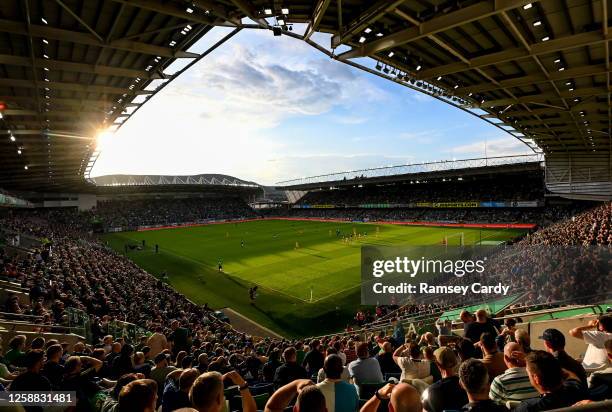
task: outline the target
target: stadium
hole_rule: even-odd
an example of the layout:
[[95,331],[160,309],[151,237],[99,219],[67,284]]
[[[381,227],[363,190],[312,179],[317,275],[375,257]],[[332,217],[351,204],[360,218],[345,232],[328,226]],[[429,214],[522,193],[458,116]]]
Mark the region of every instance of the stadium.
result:
[[[0,315],[0,410],[113,412],[194,411],[408,412],[413,411],[612,411],[612,123],[609,0],[379,0],[3,0],[0,6]],[[460,141],[464,121],[492,130],[521,151],[499,152],[485,136],[484,153],[458,158],[475,140]],[[140,145],[117,146],[117,139],[138,134]],[[158,145],[161,149],[147,165],[144,158]],[[200,102],[208,111],[187,116]],[[335,100],[345,101],[345,112],[335,111]],[[203,141],[205,152],[184,142]],[[279,142],[259,136],[279,132]]]

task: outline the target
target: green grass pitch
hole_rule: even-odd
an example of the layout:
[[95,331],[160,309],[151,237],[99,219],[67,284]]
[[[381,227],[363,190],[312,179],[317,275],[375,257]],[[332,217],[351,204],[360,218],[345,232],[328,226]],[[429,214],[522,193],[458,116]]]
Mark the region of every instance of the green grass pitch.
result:
[[[142,250],[128,252],[128,257],[155,276],[159,276],[166,270],[171,285],[198,304],[206,303],[215,308],[230,307],[251,319],[287,337],[309,336],[341,330],[360,306],[360,247],[365,244],[378,245],[427,245],[440,244],[445,236],[449,236],[449,244],[458,243],[462,232],[466,244],[482,241],[506,240],[520,235],[521,230],[495,229],[453,228],[422,226],[406,226],[386,224],[275,220],[261,220],[149,231],[106,234],[103,239],[117,251],[124,254],[124,244],[139,244],[145,239],[146,247]],[[363,235],[350,242],[345,242],[336,237],[336,229],[344,235],[356,233]],[[258,298],[253,305],[249,299],[248,287],[259,285]],[[218,271],[218,260],[223,261],[223,274]],[[154,254],[154,244],[159,244],[160,253]]]

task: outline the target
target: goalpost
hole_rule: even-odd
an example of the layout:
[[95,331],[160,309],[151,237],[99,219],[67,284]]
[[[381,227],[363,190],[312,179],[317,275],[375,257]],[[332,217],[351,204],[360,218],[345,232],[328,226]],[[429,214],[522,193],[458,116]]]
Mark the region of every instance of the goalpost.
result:
[[454,246],[461,246],[461,247],[465,246],[465,239],[464,232],[459,232],[461,233],[454,233],[449,235],[445,235],[443,243],[447,248],[449,245]]

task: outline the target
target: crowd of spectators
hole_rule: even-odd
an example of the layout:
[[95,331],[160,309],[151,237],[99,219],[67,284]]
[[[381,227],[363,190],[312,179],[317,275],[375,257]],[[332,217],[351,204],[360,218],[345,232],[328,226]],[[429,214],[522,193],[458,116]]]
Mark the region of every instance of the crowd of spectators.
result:
[[[46,340],[40,337],[26,343],[26,336],[15,336],[9,343],[10,350],[0,358],[0,390],[17,391],[73,390],[78,398],[75,410],[111,412],[202,411],[240,410],[244,412],[267,411],[284,411],[293,404],[293,410],[312,412],[373,412],[386,405],[395,412],[487,411],[543,411],[612,398],[612,315],[603,315],[585,325],[566,331],[548,329],[542,334],[545,350],[531,350],[529,332],[506,323],[503,327],[482,309],[474,313],[462,312],[464,336],[428,333],[405,333],[398,322],[389,336],[382,332],[364,337],[349,334],[302,340],[259,339],[236,333],[228,327],[197,329],[179,325],[168,330],[158,328],[154,334],[133,344],[118,336],[104,336],[93,344],[78,343],[71,347],[56,340]],[[576,360],[565,351],[566,335],[571,339],[582,339],[588,346],[584,359]],[[43,410],[36,407],[26,407],[27,411]]]
[[309,208],[273,209],[259,212],[262,216],[279,217],[291,217],[374,222],[379,221],[433,222],[442,223],[502,223],[506,224],[519,223],[530,223],[543,227],[567,218],[582,210],[582,206],[572,207],[552,207],[530,208],[385,208],[374,209],[366,208],[336,208],[332,209],[320,208]]
[[177,223],[200,222],[212,219],[230,219],[256,217],[255,213],[242,198],[234,197],[209,198],[188,197],[190,198],[150,198],[123,200],[111,200],[98,203],[97,207],[90,213],[92,219],[99,220],[106,228],[166,225]]
[[522,244],[529,245],[591,245],[595,244],[606,245],[612,245],[612,203],[605,203],[604,205],[590,210],[554,224],[544,229],[527,236],[522,242]]
[[[455,177],[442,180],[430,181],[411,180],[402,182],[394,182],[377,185],[371,184],[339,186],[333,190],[319,190],[311,191],[299,200],[299,204],[324,204],[347,205],[391,203],[430,202],[483,201],[529,201],[544,200],[544,188],[542,176],[530,172],[516,175],[497,175],[493,177],[465,177],[460,180]],[[518,180],[521,184],[517,185]]]
[[[389,403],[396,412],[413,410],[442,411],[446,409],[491,411],[506,410],[507,401],[519,411],[541,411],[589,400],[609,398],[612,354],[612,320],[609,316],[568,332],[572,339],[581,339],[590,346],[584,359],[579,363],[563,351],[565,334],[556,330],[544,335],[547,351],[531,351],[525,331],[509,333],[480,310],[474,315],[462,314],[466,337],[459,339],[447,334],[405,334],[398,321],[392,335],[379,334],[363,340],[357,335],[341,335],[309,340],[260,339],[240,332],[217,320],[207,307],[196,304],[88,235],[87,217],[63,211],[15,213],[0,219],[1,228],[43,240],[39,248],[28,254],[10,254],[0,248],[0,276],[20,283],[30,291],[31,305],[22,308],[12,297],[6,307],[15,313],[28,313],[43,317],[48,325],[62,324],[68,307],[79,309],[91,316],[93,343],[80,342],[72,347],[62,342],[40,338],[28,342],[25,336],[17,335],[8,344],[9,349],[0,360],[0,377],[9,391],[63,389],[77,392],[78,411],[151,411],[160,406],[164,412],[188,407],[200,411],[222,410],[227,399],[233,408],[249,412],[265,406],[255,402],[268,397],[265,411],[283,410],[295,401],[297,411],[376,411],[381,403]],[[611,204],[607,203],[556,226],[564,235],[557,239],[546,229],[535,233],[519,244],[527,250],[535,244],[610,244]],[[113,320],[124,320],[138,324],[151,333],[132,343],[127,337],[106,335],[104,325]],[[415,305],[403,310],[410,315],[438,309],[435,305]],[[542,266],[541,275],[556,281],[552,267]],[[525,278],[524,282],[533,281],[534,292],[543,289],[539,281]]]

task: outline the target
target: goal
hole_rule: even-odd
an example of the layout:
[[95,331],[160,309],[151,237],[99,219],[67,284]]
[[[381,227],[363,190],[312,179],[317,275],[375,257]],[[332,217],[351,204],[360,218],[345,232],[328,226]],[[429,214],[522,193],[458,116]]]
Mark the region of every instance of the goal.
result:
[[443,244],[447,247],[450,246],[461,246],[461,247],[465,245],[465,239],[464,232],[459,232],[461,233],[456,233],[444,236]]

